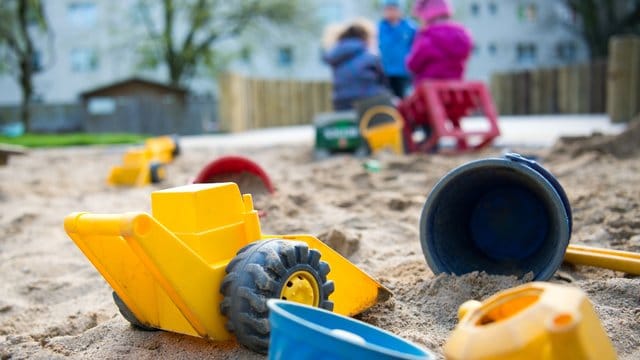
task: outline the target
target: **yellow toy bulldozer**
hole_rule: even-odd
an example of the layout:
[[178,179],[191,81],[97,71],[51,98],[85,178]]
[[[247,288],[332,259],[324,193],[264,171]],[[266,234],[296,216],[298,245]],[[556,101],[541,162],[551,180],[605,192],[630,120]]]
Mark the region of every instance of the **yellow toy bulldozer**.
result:
[[152,192],[152,215],[141,212],[118,214],[73,213],[65,218],[65,230],[114,290],[114,299],[122,315],[135,327],[150,330],[159,329],[221,341],[236,337],[239,343],[255,351],[267,353],[269,336],[268,309],[266,303],[269,298],[280,298],[326,309],[350,316],[360,313],[390,295],[389,291],[338,253],[313,236],[307,235],[266,236],[261,233],[258,214],[254,209],[250,194],[241,195],[236,183],[194,184]]
[[143,186],[152,183],[158,183],[166,178],[166,170],[165,165],[171,162],[174,158],[180,154],[180,148],[177,136],[160,136],[145,140],[144,147],[131,149],[126,152],[123,156],[122,165],[115,166],[111,169],[106,182],[111,185]]

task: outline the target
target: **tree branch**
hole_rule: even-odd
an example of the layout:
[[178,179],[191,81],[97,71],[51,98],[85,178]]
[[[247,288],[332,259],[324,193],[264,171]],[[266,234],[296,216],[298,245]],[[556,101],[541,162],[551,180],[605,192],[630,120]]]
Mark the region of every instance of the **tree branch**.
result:
[[23,56],[23,51],[20,46],[14,35],[10,30],[0,27],[0,42],[4,41],[12,50],[19,57]]
[[18,27],[21,35],[24,41],[25,46],[24,53],[25,56],[30,56],[33,52],[33,42],[28,31],[28,0],[20,0],[18,3]]
[[143,23],[148,36],[153,39],[156,39],[160,36],[159,33],[155,27],[153,22],[149,14],[150,10],[147,2],[143,0],[138,0],[137,7],[136,11],[142,20]]
[[198,0],[198,2],[195,6],[191,13],[191,27],[188,34],[184,40],[182,48],[183,52],[187,51],[191,48],[193,39],[196,33],[206,22],[209,16],[203,16],[203,14],[206,14],[206,8],[205,8],[207,1],[205,0]]
[[164,29],[163,38],[165,46],[165,50],[167,54],[173,55],[174,51],[173,44],[173,25],[174,15],[175,9],[173,4],[173,0],[163,0],[164,4]]
[[195,47],[194,54],[199,54],[206,50],[212,43],[219,39],[220,35],[220,34],[214,31],[211,31],[209,35],[198,45]]

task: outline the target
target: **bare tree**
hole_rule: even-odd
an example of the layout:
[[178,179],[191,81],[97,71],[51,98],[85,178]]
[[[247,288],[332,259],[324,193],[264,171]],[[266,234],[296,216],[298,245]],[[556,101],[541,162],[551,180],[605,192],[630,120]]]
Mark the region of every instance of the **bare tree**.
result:
[[591,57],[594,59],[608,57],[608,44],[609,38],[615,35],[626,34],[640,34],[640,0],[564,0],[575,15],[576,19],[574,25],[585,40],[589,48]]
[[154,68],[162,64],[166,65],[171,85],[183,85],[185,81],[193,77],[199,65],[211,66],[220,60],[221,54],[216,51],[216,45],[224,41],[236,39],[248,28],[260,23],[282,25],[293,24],[301,13],[303,0],[236,0],[232,1],[210,0],[166,0],[158,1],[138,0],[138,16],[144,24],[148,35],[148,41],[139,48],[142,59],[141,65],[146,68]]
[[46,33],[48,28],[41,0],[1,0],[0,5],[0,71],[14,73],[22,91],[21,112],[21,120],[28,132],[31,128],[29,106],[33,96],[33,74],[40,70],[36,59],[37,53],[33,37],[34,32]]

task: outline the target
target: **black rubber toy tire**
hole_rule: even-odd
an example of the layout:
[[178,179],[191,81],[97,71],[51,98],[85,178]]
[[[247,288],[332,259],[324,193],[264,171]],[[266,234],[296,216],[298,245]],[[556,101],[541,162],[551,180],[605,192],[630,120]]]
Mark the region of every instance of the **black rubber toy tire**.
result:
[[237,255],[228,265],[226,269],[227,274],[222,283],[220,291],[224,297],[221,305],[221,313],[228,318],[226,325],[227,329],[234,334],[240,344],[254,351],[266,354],[268,350],[270,330],[268,319],[267,299],[278,298],[286,281],[290,275],[297,271],[307,271],[316,279],[319,289],[319,307],[328,310],[333,310],[333,302],[327,299],[334,290],[334,282],[326,280],[330,269],[326,262],[320,260],[320,251],[309,249],[307,243],[295,241],[278,239],[270,239],[249,244],[240,250]]
[[179,136],[176,134],[175,134],[170,137],[173,139],[174,144],[174,148],[172,152],[172,156],[175,157],[179,157],[177,156],[181,155],[181,149],[179,140]]
[[157,162],[152,162],[150,165],[150,170],[149,168],[150,174],[150,180],[152,184],[160,183],[163,179],[161,175],[160,174],[160,170],[164,168],[164,164]]
[[144,331],[158,331],[158,329],[148,326],[139,321],[131,311],[117,294],[116,292],[112,292],[113,298],[116,305],[121,315],[130,323],[133,328]]

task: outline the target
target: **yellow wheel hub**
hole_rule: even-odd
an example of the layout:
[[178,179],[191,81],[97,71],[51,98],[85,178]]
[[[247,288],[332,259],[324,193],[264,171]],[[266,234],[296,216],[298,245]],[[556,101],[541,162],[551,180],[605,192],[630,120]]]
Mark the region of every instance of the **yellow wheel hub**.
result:
[[280,297],[281,299],[299,303],[316,307],[319,306],[320,296],[319,286],[315,278],[309,273],[305,271],[297,271],[290,276],[286,281],[281,291]]

